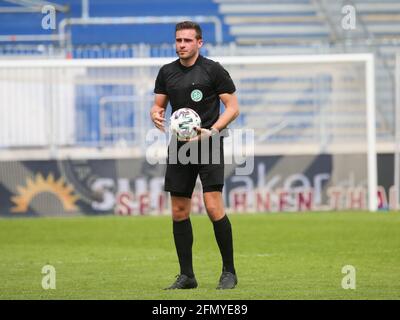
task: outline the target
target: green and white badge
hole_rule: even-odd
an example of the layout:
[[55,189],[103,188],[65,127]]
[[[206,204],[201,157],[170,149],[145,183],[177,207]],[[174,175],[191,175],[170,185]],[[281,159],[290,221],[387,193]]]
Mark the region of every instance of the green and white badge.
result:
[[194,102],[198,102],[202,100],[203,96],[203,94],[200,90],[196,89],[191,92],[191,98]]

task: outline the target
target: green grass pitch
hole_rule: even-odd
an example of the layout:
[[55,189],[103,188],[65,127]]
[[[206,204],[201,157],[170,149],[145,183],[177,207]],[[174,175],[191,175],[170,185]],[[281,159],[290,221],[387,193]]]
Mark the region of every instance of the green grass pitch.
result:
[[[179,270],[172,234],[171,217],[117,217],[113,216],[89,217],[0,219],[0,299],[208,299],[400,299],[400,213],[343,212],[339,213],[279,213],[230,215],[233,228],[236,265],[239,283],[236,289],[223,291],[215,290],[221,269],[221,260],[211,224],[206,216],[191,216],[194,233],[194,266],[199,286],[196,290],[165,291],[161,289],[171,284]],[[49,264],[56,268],[56,290],[43,290],[42,285],[42,267]],[[341,285],[343,276],[342,267],[346,265],[353,265],[356,271],[356,289],[343,289]]]

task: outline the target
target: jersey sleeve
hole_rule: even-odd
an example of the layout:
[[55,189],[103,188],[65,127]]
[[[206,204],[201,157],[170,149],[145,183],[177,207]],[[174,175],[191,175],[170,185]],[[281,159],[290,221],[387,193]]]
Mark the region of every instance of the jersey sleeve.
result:
[[212,71],[214,76],[214,81],[216,92],[219,94],[228,93],[230,94],[235,92],[236,88],[228,72],[223,68],[221,64],[217,63],[216,63]]
[[163,68],[161,68],[157,76],[155,83],[154,93],[157,94],[162,94],[167,95],[166,87],[165,83],[165,79],[164,75]]

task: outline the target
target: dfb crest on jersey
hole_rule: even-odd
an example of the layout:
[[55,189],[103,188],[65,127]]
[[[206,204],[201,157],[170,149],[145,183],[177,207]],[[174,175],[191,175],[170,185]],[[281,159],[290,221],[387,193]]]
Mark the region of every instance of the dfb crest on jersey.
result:
[[202,100],[203,96],[203,93],[198,89],[196,89],[191,92],[191,98],[194,102],[198,102]]

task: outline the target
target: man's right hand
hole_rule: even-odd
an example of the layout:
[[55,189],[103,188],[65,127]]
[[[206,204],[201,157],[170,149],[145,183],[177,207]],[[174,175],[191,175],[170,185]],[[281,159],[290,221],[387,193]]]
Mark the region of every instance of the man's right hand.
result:
[[164,125],[165,119],[164,117],[165,113],[165,109],[157,111],[152,111],[151,116],[151,118],[154,124],[157,128],[163,132],[165,132],[165,128]]

